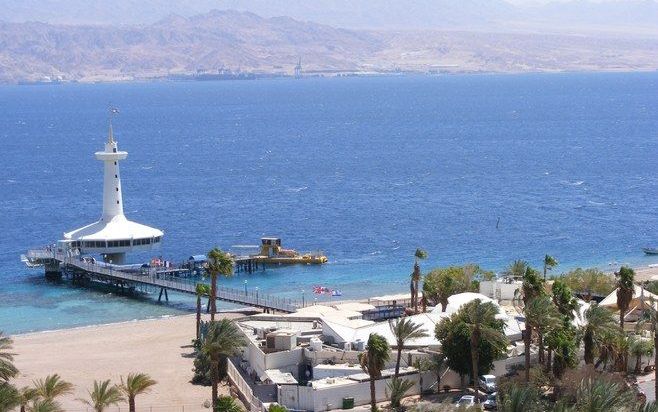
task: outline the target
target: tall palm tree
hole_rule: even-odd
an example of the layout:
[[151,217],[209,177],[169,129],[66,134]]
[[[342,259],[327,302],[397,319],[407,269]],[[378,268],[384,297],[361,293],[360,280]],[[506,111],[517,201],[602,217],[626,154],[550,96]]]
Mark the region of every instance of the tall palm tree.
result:
[[414,322],[406,318],[400,318],[402,319],[389,320],[389,326],[391,331],[395,337],[396,341],[397,355],[395,371],[395,378],[399,377],[399,372],[402,350],[404,349],[405,343],[409,340],[423,338],[429,336],[427,332],[422,327],[422,325],[414,323]]
[[375,380],[381,378],[381,372],[385,366],[390,357],[390,349],[388,343],[384,337],[375,333],[371,333],[367,342],[366,351],[359,354],[359,361],[362,369],[369,375],[370,379],[371,411],[373,412],[377,410],[376,405],[376,397]]
[[521,277],[525,274],[528,267],[528,263],[523,260],[516,260],[510,264],[505,271],[506,274],[513,277]]
[[[525,320],[525,329],[523,333],[525,352],[525,379],[527,384],[530,379],[530,347],[532,340],[532,333],[534,329],[538,335],[542,335],[544,331],[557,327],[561,324],[561,316],[558,310],[549,297],[545,295],[541,295],[533,298],[524,306]],[[541,350],[543,350],[543,342],[540,342]]]
[[94,389],[88,392],[90,399],[78,399],[93,408],[94,412],[102,412],[109,407],[117,404],[125,400],[119,386],[111,384],[110,379],[103,381],[94,381]]
[[497,397],[497,410],[501,412],[537,412],[545,410],[540,400],[540,395],[538,390],[531,386],[510,385],[507,390],[498,392]]
[[543,270],[544,282],[546,279],[547,275],[547,271],[551,270],[556,266],[558,265],[558,261],[553,257],[547,254],[546,254],[543,261]]
[[609,310],[593,302],[590,307],[585,311],[584,316],[585,324],[581,329],[584,347],[584,360],[586,364],[593,364],[595,351],[600,351],[605,341],[605,337],[619,332],[618,326],[614,318],[614,314]]
[[222,358],[226,358],[234,355],[238,353],[240,349],[246,346],[247,341],[244,335],[237,325],[233,321],[224,318],[216,322],[211,322],[207,333],[201,347],[201,351],[210,359],[211,369],[212,399],[213,407],[217,406],[220,362]]
[[636,375],[641,373],[641,360],[642,356],[650,356],[653,352],[653,342],[650,340],[635,335],[631,337],[629,343],[629,353],[636,357],[636,361],[634,371]]
[[152,389],[150,388],[158,383],[147,374],[141,373],[132,373],[127,376],[125,383],[122,378],[120,388],[126,398],[127,398],[129,406],[129,412],[136,412],[135,400],[136,396],[145,393],[147,393]]
[[13,364],[13,358],[14,354],[10,352],[12,350],[13,340],[7,336],[4,336],[2,331],[0,331],[0,382],[7,381],[17,375],[18,371]]
[[73,393],[74,385],[62,379],[58,374],[48,376],[44,379],[40,379],[33,382],[37,397],[47,400],[53,401],[58,397],[63,395]]
[[542,295],[546,293],[543,280],[537,271],[531,267],[527,266],[523,277],[522,288],[521,286],[523,305],[527,304],[530,300],[538,296]]
[[[478,383],[479,375],[478,371],[479,353],[479,345],[481,340],[485,340],[495,347],[504,348],[507,346],[507,339],[502,329],[502,321],[495,319],[498,314],[498,307],[490,302],[483,303],[480,299],[475,299],[462,307],[460,311],[463,312],[463,320],[470,333],[470,343],[472,370],[472,375],[477,402],[479,403],[479,387]],[[498,324],[500,327],[493,327]]]
[[201,301],[202,297],[210,295],[210,290],[209,286],[203,283],[197,283],[195,288],[197,298],[196,303],[196,339],[199,340],[200,338],[201,311],[202,305]]
[[418,303],[419,283],[422,276],[419,264],[419,260],[426,259],[428,255],[426,251],[422,249],[417,248],[414,255],[415,259],[414,267],[413,271],[411,275],[411,282],[410,286],[411,292],[411,300],[414,312],[418,314]]
[[222,252],[219,248],[215,247],[208,253],[207,270],[211,277],[210,302],[211,322],[215,320],[217,291],[217,280],[219,275],[226,277],[232,276],[234,268],[234,263],[231,257],[226,253]]
[[635,273],[630,267],[622,266],[617,274],[617,305],[619,309],[619,316],[620,328],[624,331],[624,319],[634,293],[634,286],[633,282]]

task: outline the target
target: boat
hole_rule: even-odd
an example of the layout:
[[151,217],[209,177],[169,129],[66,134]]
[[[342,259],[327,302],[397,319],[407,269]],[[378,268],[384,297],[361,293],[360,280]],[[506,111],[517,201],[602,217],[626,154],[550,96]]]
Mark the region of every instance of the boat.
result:
[[658,248],[642,248],[643,252],[648,255],[658,255]]
[[259,263],[268,264],[278,264],[282,265],[301,264],[324,264],[328,262],[327,257],[320,253],[300,253],[293,249],[283,249],[280,238],[272,237],[263,237],[261,239],[260,252],[256,255],[251,255],[250,258]]

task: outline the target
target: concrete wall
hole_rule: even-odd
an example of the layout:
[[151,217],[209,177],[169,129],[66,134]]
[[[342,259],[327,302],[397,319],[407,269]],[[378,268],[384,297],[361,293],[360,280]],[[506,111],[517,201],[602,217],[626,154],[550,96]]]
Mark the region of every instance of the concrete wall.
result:
[[514,292],[521,287],[520,283],[508,283],[496,281],[482,281],[480,283],[479,292],[484,295],[490,298],[500,300],[506,300],[508,301],[514,299]]
[[292,373],[295,378],[298,378],[298,364],[302,363],[303,359],[303,348],[298,347],[290,351],[285,351],[269,353],[264,353],[254,342],[250,342],[244,353],[244,357],[248,362],[252,369],[254,370],[261,380],[265,380],[265,371],[268,369],[279,369],[283,371]]
[[[290,409],[306,410],[319,412],[334,409],[338,409],[342,408],[343,398],[352,397],[355,399],[355,406],[370,404],[370,390],[369,381],[361,382],[356,382],[348,384],[336,384],[336,386],[329,386],[318,388],[306,386],[285,385],[279,386],[278,402]],[[376,398],[379,403],[388,400],[388,390],[387,385],[391,378],[376,380]],[[416,395],[420,393],[419,374],[410,374],[402,377],[412,381],[416,384],[407,392],[407,396]],[[430,373],[423,373],[423,386],[428,387],[434,380],[434,376]]]

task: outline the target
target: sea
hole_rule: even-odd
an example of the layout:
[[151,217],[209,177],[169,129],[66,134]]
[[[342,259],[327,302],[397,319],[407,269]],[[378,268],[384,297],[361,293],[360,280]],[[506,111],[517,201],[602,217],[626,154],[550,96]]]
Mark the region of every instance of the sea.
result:
[[[545,253],[560,260],[555,275],[579,266],[612,269],[621,264],[647,265],[658,263],[658,258],[644,256],[641,247],[658,246],[658,73],[399,76],[200,82],[149,82],[0,86],[0,330],[12,334],[185,314],[194,311],[194,297],[170,294],[170,302],[158,304],[155,294],[128,298],[104,288],[91,289],[45,281],[42,269],[28,269],[19,259],[27,249],[47,245],[62,237],[62,233],[95,221],[101,214],[102,164],[93,157],[107,138],[109,106],[120,109],[113,121],[115,138],[129,157],[120,164],[126,216],[133,220],[160,228],[166,233],[160,250],[129,257],[136,263],[158,256],[178,263],[217,246],[226,250],[238,245],[257,245],[261,236],[281,236],[284,246],[302,251],[322,250],[331,262],[322,266],[274,267],[221,280],[219,284],[292,299],[325,302],[407,292],[415,248],[426,248],[430,258],[420,264],[424,272],[436,267],[472,263],[500,272],[514,259],[523,259],[539,267]],[[340,297],[312,294],[316,285],[340,291]]]

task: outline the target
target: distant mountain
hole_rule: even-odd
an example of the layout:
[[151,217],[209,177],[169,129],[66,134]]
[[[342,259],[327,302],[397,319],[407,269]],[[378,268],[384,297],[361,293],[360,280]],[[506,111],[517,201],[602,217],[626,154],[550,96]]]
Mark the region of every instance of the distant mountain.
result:
[[151,24],[171,14],[187,17],[207,12],[213,9],[247,11],[266,17],[288,16],[301,21],[311,21],[336,27],[379,30],[450,29],[501,31],[522,30],[553,32],[560,31],[600,31],[649,32],[658,33],[658,0],[634,0],[598,1],[588,0],[550,1],[544,5],[526,1],[513,4],[504,0],[282,0],[26,0],[0,0],[0,20],[11,22],[37,21],[58,24],[89,24],[116,25]]
[[615,36],[557,35],[518,33],[496,33],[436,30],[398,31],[349,30],[283,17],[264,18],[252,13],[224,10],[188,17],[172,15],[150,25],[101,26],[83,25],[58,25],[39,23],[0,23],[0,82],[36,81],[47,77],[83,81],[102,81],[159,78],[179,74],[216,73],[221,69],[264,74],[291,74],[296,63],[301,57],[305,73],[429,71],[472,72],[516,72],[572,70],[656,70],[658,66],[658,38],[623,38]]

